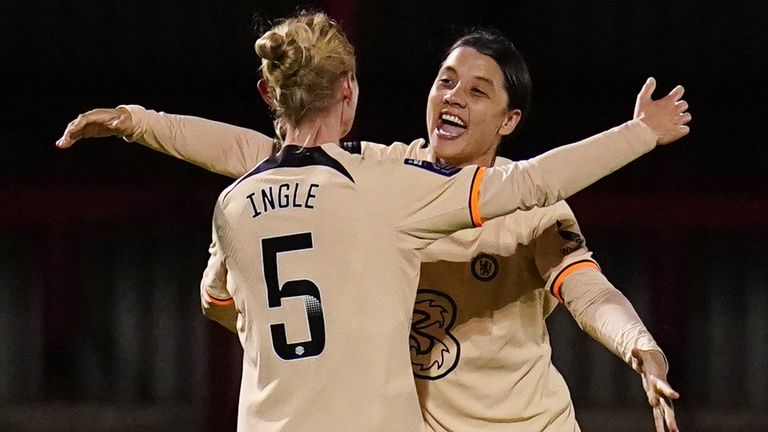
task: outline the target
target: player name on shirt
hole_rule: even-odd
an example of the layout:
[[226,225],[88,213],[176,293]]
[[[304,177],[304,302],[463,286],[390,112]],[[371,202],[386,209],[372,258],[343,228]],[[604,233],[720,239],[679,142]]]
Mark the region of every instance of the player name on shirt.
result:
[[255,218],[267,212],[281,209],[294,208],[303,208],[314,209],[313,202],[317,197],[316,192],[320,185],[313,183],[307,186],[297,182],[295,183],[283,183],[278,185],[270,186],[259,191],[251,193],[245,197],[249,202],[253,212],[251,217]]

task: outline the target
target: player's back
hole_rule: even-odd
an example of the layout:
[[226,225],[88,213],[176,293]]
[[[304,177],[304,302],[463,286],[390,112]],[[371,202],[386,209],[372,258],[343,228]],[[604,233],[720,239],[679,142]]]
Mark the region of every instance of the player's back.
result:
[[423,427],[410,366],[407,340],[418,275],[418,259],[410,246],[404,245],[385,197],[374,195],[377,188],[388,189],[386,178],[374,179],[374,170],[361,169],[359,156],[346,154],[341,148],[324,146],[302,150],[290,145],[273,158],[268,159],[221,194],[215,222],[228,270],[228,288],[241,315],[237,330],[245,350],[239,419],[239,430],[278,431],[418,431]]
[[540,160],[546,169],[531,161],[486,169],[482,167],[449,168],[422,161],[369,158],[347,152],[334,143],[305,149],[289,145],[236,182],[220,196],[214,216],[215,241],[219,244],[228,273],[227,287],[241,316],[237,327],[245,352],[239,417],[241,430],[278,431],[407,431],[423,429],[409,358],[408,336],[419,271],[418,251],[446,235],[518,209],[550,204],[587,185],[614,164],[610,157],[593,167],[561,176],[557,155]]

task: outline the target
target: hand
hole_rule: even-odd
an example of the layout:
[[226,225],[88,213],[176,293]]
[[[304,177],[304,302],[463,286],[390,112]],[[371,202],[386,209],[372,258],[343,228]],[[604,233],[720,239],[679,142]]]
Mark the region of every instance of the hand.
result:
[[660,351],[652,350],[640,350],[634,347],[631,354],[636,361],[641,373],[643,386],[646,392],[649,404],[653,407],[654,420],[656,432],[679,432],[676,422],[672,400],[679,398],[679,393],[673,390],[666,380],[666,372],[667,366],[663,355]]
[[126,108],[105,109],[101,108],[92,110],[80,115],[74,120],[68,124],[61,138],[56,141],[56,146],[60,148],[69,148],[78,140],[82,138],[88,138],[112,136],[123,136],[131,134],[135,130],[130,112]]
[[688,124],[691,120],[691,114],[687,112],[688,103],[680,98],[684,95],[684,88],[678,85],[666,96],[656,101],[651,98],[656,86],[655,78],[648,78],[637,97],[634,112],[634,119],[640,119],[657,135],[657,144],[662,145],[670,143],[688,134],[689,130]]

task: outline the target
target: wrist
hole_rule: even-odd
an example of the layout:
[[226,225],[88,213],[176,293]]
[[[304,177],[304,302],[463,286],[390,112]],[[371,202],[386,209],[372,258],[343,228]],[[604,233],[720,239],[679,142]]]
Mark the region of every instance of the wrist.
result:
[[668,373],[669,367],[667,359],[663,352],[659,349],[655,349],[636,349],[637,355],[644,369],[647,370],[649,365],[655,365],[652,369],[660,369],[665,375]]

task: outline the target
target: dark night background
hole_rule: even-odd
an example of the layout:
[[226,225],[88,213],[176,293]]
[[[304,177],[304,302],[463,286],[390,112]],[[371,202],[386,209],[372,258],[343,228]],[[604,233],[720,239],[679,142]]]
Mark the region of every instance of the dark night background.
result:
[[[605,274],[630,298],[671,361],[670,381],[683,395],[676,410],[683,431],[768,431],[768,224],[768,135],[764,114],[768,5],[755,1],[694,1],[606,2],[572,0],[527,2],[358,1],[292,2],[137,0],[130,2],[52,0],[45,2],[3,2],[0,6],[0,137],[0,431],[233,430],[240,359],[236,339],[200,316],[197,283],[205,261],[213,202],[230,180],[117,138],[82,141],[66,152],[53,147],[69,120],[88,109],[131,103],[166,112],[195,115],[271,132],[271,120],[256,91],[255,24],[290,14],[300,5],[322,7],[341,22],[357,50],[361,95],[355,127],[349,137],[385,143],[424,137],[426,96],[445,49],[461,32],[475,26],[496,27],[511,38],[527,59],[534,83],[532,107],[521,129],[501,154],[520,160],[630,120],[636,95],[648,75],[658,79],[657,98],[683,83],[693,118],[690,135],[641,159],[569,200]],[[556,363],[567,378],[583,430],[652,430],[652,419],[635,373],[579,332],[565,311],[559,310],[550,321]]]

